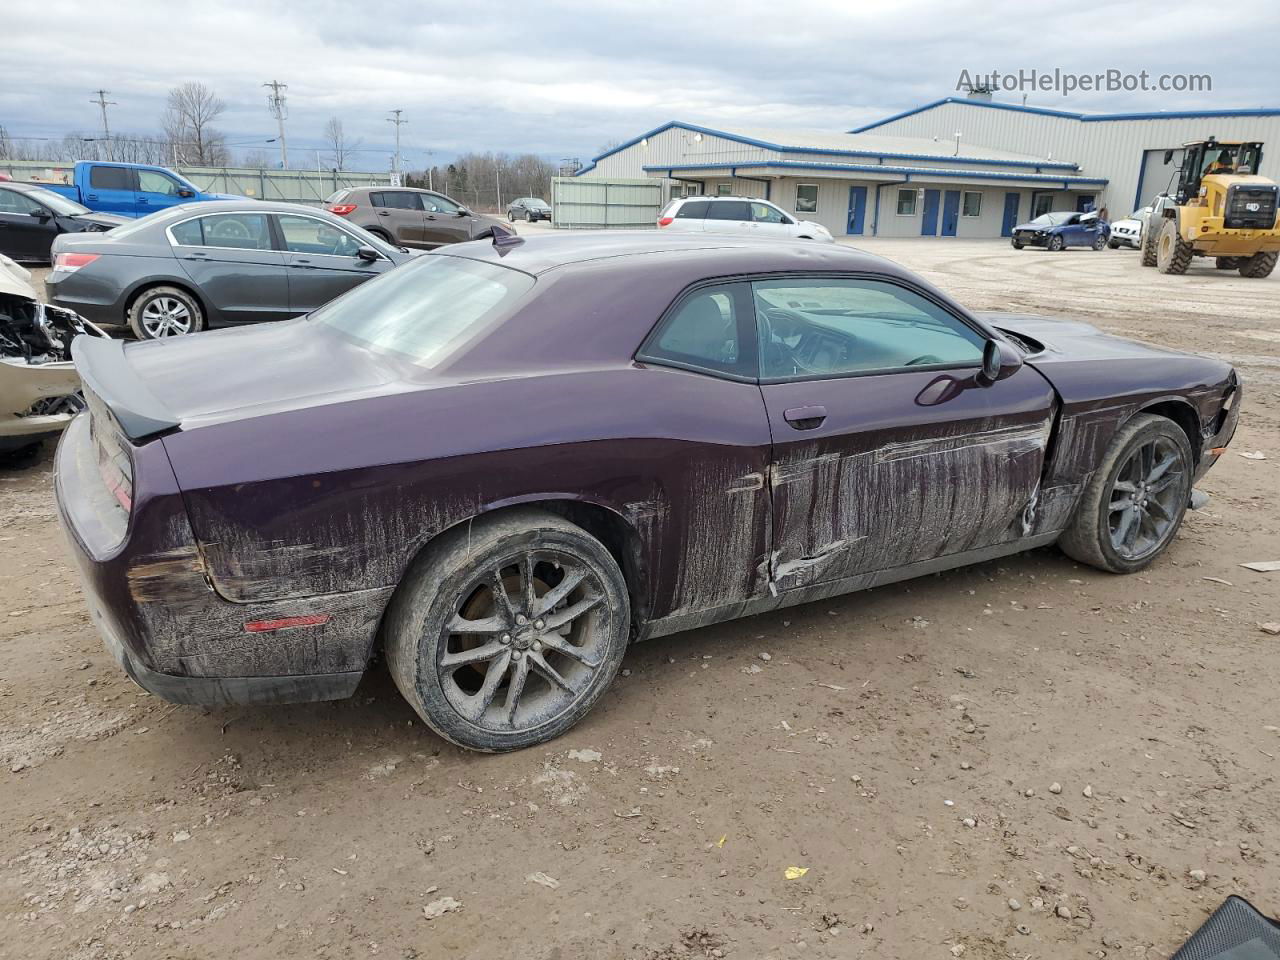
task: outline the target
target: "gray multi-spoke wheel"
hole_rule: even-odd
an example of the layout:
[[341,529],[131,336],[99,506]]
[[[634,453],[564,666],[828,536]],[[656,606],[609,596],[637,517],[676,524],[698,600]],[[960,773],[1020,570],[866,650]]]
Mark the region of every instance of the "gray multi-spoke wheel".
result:
[[201,330],[204,324],[202,311],[198,302],[186,291],[176,287],[162,286],[145,291],[134,300],[129,311],[129,323],[138,339],[159,339],[190,334]]
[[504,751],[532,745],[558,736],[582,718],[617,673],[631,632],[627,587],[615,559],[595,537],[561,517],[538,510],[519,509],[462,525],[431,544],[405,577],[388,611],[383,638],[391,673],[403,695],[429,726],[454,743],[477,750]]
[[1194,462],[1190,443],[1184,430],[1170,419],[1157,415],[1141,414],[1134,417],[1120,429],[1081,498],[1070,524],[1058,544],[1072,558],[1110,572],[1129,573],[1145,568],[1169,545],[1180,526],[1190,499]]

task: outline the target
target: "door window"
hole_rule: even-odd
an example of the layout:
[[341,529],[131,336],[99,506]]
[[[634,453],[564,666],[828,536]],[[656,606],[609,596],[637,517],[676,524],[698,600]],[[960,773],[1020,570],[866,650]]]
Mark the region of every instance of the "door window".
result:
[[761,375],[764,379],[780,381],[823,379],[870,372],[890,372],[915,368],[980,366],[986,339],[936,303],[905,288],[883,281],[855,279],[762,280],[752,284],[758,325]]
[[138,170],[138,176],[139,184],[138,189],[143,192],[159,194],[169,196],[178,196],[180,185],[172,178],[157,171],[145,170]]
[[426,210],[433,213],[455,214],[460,210],[459,206],[450,200],[442,196],[436,195],[418,195],[423,202]]
[[181,226],[198,223],[200,227],[204,246],[254,250],[270,250],[272,246],[266,214],[236,213],[204,217],[196,221],[189,221]]
[[393,209],[418,210],[422,209],[419,199],[420,195],[403,191],[389,191],[373,195],[381,201],[375,202],[375,206]]
[[90,170],[90,185],[91,189],[108,190],[124,190],[131,191],[135,189],[134,171],[128,168],[105,166],[93,166]]
[[361,244],[347,232],[316,218],[283,214],[276,217],[284,240],[286,250],[295,253],[355,257]]
[[203,246],[203,233],[200,219],[192,219],[176,225],[170,228],[169,232],[176,244],[184,246]]
[[706,215],[706,220],[751,221],[749,205],[746,201],[734,201],[714,201],[709,203]]
[[664,319],[638,354],[640,358],[740,376],[751,376],[740,344],[737,302],[733,286],[721,285],[695,291]]
[[41,205],[20,192],[6,189],[0,189],[0,213],[20,215],[28,215],[45,210]]
[[787,222],[780,210],[768,204],[758,203],[750,203],[751,218],[754,222],[780,224]]

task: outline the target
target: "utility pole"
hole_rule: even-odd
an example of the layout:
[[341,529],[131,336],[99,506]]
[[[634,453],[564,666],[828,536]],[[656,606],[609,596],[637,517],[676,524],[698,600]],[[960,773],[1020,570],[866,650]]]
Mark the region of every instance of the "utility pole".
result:
[[393,167],[394,185],[400,186],[402,182],[401,170],[400,125],[409,122],[401,117],[403,109],[394,109],[389,111],[394,116],[386,118],[388,122],[395,124],[395,150]]
[[271,93],[268,98],[269,107],[278,122],[278,137],[281,153],[281,169],[288,169],[287,145],[284,122],[288,115],[286,105],[287,99],[284,95],[283,91],[287,90],[287,85],[273,80],[262,85],[271,88]]
[[116,102],[106,100],[106,95],[110,92],[102,89],[96,91],[97,98],[89,102],[99,105],[102,116],[103,137],[106,144],[107,158],[109,160],[113,159],[113,151],[108,122],[107,109],[108,105],[117,105]]

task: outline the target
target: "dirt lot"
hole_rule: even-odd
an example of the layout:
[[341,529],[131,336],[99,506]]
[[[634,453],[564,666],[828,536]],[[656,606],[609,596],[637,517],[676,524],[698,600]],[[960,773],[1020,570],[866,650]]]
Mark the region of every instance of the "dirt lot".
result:
[[[1280,576],[1241,569],[1239,562],[1280,558],[1280,277],[1258,282],[1200,267],[1181,279],[1140,269],[1131,251],[1016,252],[995,241],[867,241],[864,246],[914,267],[973,307],[1076,314],[1116,333],[1232,359],[1246,377],[1246,406],[1233,448],[1202,486],[1214,499],[1148,573],[1123,579],[1079,567],[1052,550],[651,642],[631,651],[626,674],[582,725],[551,747],[498,757],[464,754],[421,726],[379,666],[351,701],[295,707],[211,710],[172,706],[139,692],[112,662],[88,623],[56,525],[48,460],[0,476],[0,956],[17,958],[440,957],[537,960],[810,957],[953,958],[1167,957],[1229,892],[1280,914],[1279,641],[1258,626],[1280,618]],[[429,920],[447,896],[461,907]]]

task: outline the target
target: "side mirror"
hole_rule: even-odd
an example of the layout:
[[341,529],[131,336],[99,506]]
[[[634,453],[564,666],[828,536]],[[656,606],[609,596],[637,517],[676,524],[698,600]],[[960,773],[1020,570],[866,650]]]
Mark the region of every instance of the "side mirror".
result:
[[49,210],[43,208],[39,208],[34,210],[30,211],[29,215],[42,221],[46,221],[53,216]]
[[472,211],[468,207],[464,206],[460,206],[456,214],[457,217],[464,217],[472,215]]
[[987,341],[984,347],[982,366],[978,381],[985,386],[989,386],[1000,380],[1006,379],[1018,371],[1023,365],[1023,357],[1012,345],[1000,340],[991,339]]
[[1171,163],[1173,158],[1174,152],[1172,149],[1169,149],[1164,152],[1163,159],[1164,166]]
[[182,198],[191,198],[195,196],[195,192],[188,188],[178,188],[177,195]]
[[360,260],[366,262],[373,262],[379,259],[379,253],[375,248],[366,245],[358,248],[356,252],[356,257]]

